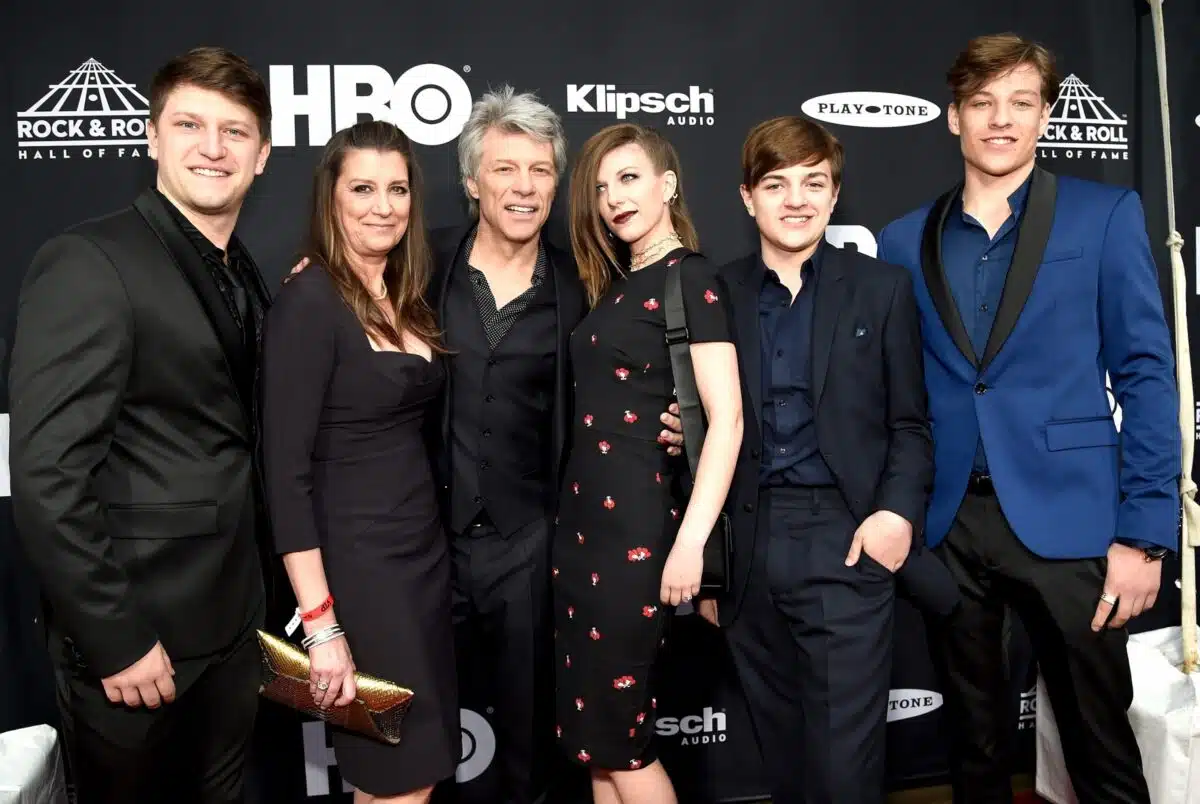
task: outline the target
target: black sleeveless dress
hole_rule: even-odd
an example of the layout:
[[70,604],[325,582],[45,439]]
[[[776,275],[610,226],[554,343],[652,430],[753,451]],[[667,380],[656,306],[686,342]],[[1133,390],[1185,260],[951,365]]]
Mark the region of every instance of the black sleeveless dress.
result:
[[[658,261],[624,277],[616,277],[608,293],[572,333],[571,344],[572,369],[575,379],[573,432],[553,550],[553,574],[556,656],[556,730],[561,748],[577,763],[609,769],[636,769],[652,763],[656,755],[652,747],[656,702],[652,673],[669,611],[659,600],[661,576],[686,504],[677,495],[674,473],[687,465],[669,456],[657,437],[663,428],[659,417],[675,399],[663,308],[667,264],[689,253],[679,248]],[[732,341],[726,296],[713,265],[696,255],[681,268],[684,299],[692,343]]]

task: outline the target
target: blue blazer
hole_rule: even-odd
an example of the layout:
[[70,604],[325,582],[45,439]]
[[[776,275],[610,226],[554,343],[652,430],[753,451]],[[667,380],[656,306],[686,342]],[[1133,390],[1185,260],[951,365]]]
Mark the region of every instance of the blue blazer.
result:
[[[961,184],[935,201],[887,225],[879,235],[879,259],[911,270],[921,318],[925,371],[934,444],[935,477],[926,523],[926,543],[933,547],[945,537],[964,497],[980,433],[998,500],[1017,537],[1038,557],[1072,559],[1104,556],[1114,539],[1143,541],[1178,550],[1181,446],[1173,352],[1139,196],[1132,191],[1035,169],[1012,263],[985,353],[976,355],[952,296],[941,262],[941,230]],[[1106,394],[1106,371],[1123,416],[1118,433]]]

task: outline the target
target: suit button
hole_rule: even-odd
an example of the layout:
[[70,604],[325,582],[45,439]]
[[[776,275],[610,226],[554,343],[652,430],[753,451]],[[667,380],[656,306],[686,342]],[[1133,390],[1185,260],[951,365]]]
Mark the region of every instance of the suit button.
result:
[[982,382],[978,383],[974,386],[974,390],[977,395],[982,395],[988,390],[988,386]]
[[483,437],[490,437],[491,433],[491,429],[484,429],[482,433]]
[[482,496],[478,495],[477,495],[473,497],[473,502],[476,504],[480,504],[484,501],[483,500]]
[[491,403],[490,402],[494,401],[494,396],[491,394],[487,394],[485,397],[485,402]]
[[482,460],[479,465],[480,470],[486,470],[490,468],[490,463],[486,460]]
[[487,359],[487,364],[490,368],[490,366],[494,366],[496,364],[496,360],[491,358]]
[[744,503],[743,510],[748,513],[752,513],[754,510],[754,505],[751,503]]
[[760,456],[760,451],[757,449],[751,449],[750,454],[752,459],[758,459]]

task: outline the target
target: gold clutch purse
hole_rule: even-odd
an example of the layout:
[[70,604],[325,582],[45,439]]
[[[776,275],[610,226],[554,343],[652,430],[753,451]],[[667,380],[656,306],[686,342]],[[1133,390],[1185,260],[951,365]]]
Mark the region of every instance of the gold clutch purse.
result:
[[411,690],[361,672],[355,672],[356,697],[349,705],[323,710],[314,703],[310,690],[310,662],[307,652],[288,641],[258,629],[263,677],[259,692],[266,698],[322,720],[392,745],[399,743],[401,738],[401,724],[415,693]]

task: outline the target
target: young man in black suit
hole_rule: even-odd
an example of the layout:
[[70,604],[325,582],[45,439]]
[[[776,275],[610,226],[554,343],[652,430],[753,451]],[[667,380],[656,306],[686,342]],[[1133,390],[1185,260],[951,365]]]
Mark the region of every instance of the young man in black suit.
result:
[[264,594],[257,540],[262,532],[253,394],[258,336],[269,294],[257,268],[233,232],[243,200],[269,155],[270,106],[264,81],[243,59],[220,48],[197,48],[167,63],[151,82],[148,152],[157,162],[156,184],[125,210],[77,225],[47,242],[36,254],[21,289],[10,375],[12,496],[18,533],[41,584],[67,757],[80,802],[241,801],[245,759],[256,711],[260,664],[254,630],[264,622]]
[[[842,145],[821,126],[799,117],[780,117],[755,126],[744,143],[742,198],[760,233],[760,251],[722,268],[734,313],[746,414],[743,447],[728,504],[734,531],[733,583],[729,599],[700,601],[700,614],[725,626],[774,797],[779,804],[873,804],[883,800],[886,711],[890,678],[895,578],[919,542],[932,475],[932,445],[926,407],[920,332],[911,279],[905,270],[830,245],[823,238],[840,189],[844,159]],[[924,561],[915,560],[905,572],[941,591]],[[926,604],[942,609],[952,602],[934,595]]]

